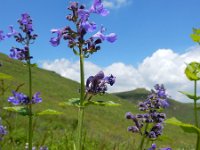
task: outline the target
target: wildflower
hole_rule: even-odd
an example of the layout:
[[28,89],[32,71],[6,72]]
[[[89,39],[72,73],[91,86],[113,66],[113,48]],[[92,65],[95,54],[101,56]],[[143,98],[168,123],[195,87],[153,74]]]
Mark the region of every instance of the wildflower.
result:
[[28,47],[23,48],[25,49],[15,48],[14,47],[9,51],[11,52],[10,55],[11,58],[21,60],[28,60],[30,58],[28,53],[29,51],[28,52]]
[[86,92],[92,94],[105,93],[107,90],[107,85],[105,84],[110,84],[112,86],[115,82],[115,77],[113,75],[107,76],[105,78],[103,71],[100,71],[99,73],[94,76],[91,76],[87,79],[86,84]]
[[[6,127],[5,127],[1,124],[0,125],[0,141],[2,141],[4,136],[8,133],[7,132]],[[0,117],[0,122],[1,122],[1,118]]]
[[12,25],[10,25],[9,28],[10,32],[5,35],[9,38],[12,36],[14,36],[19,33],[15,30],[14,29]]
[[134,115],[129,112],[125,114],[127,119],[132,119],[135,125],[134,129],[132,125],[132,127],[128,127],[128,131],[131,131],[136,133],[136,131],[138,132],[135,127],[137,127],[138,131],[143,131],[140,129],[144,126],[142,125],[145,124],[153,123],[153,126],[149,129],[145,131],[144,132],[143,134],[147,135],[145,136],[151,139],[155,139],[162,134],[163,126],[162,124],[166,118],[166,117],[165,113],[159,112],[160,108],[165,108],[169,105],[167,101],[167,96],[165,92],[165,89],[163,85],[159,86],[161,85],[156,84],[154,88],[155,88],[155,90],[151,90],[151,92],[148,96],[146,100],[144,102],[140,102],[138,106],[140,111],[146,112],[143,114],[138,114],[134,116]]
[[98,38],[102,40],[102,41],[107,40],[107,41],[112,43],[116,41],[117,39],[117,35],[115,33],[111,33],[107,35],[104,35],[103,32],[105,32],[105,28],[103,27],[101,27],[101,30],[97,32],[97,33],[92,36],[94,38]]
[[91,14],[92,13],[96,13],[99,14],[103,16],[107,16],[109,13],[109,11],[105,9],[103,5],[101,0],[94,0],[94,1],[90,9]]
[[31,100],[30,99],[27,95],[24,94],[19,92],[13,91],[12,94],[13,92],[13,96],[11,96],[8,98],[8,102],[12,103],[14,105],[26,105],[31,103],[32,104],[36,104],[42,102],[42,98],[38,96],[41,94],[38,92],[36,92],[33,96]]
[[100,50],[100,46],[98,44],[103,43],[101,42],[105,40],[112,43],[116,41],[117,37],[115,33],[111,33],[107,35],[104,35],[102,30],[98,32],[86,40],[84,38],[85,34],[89,32],[94,32],[97,28],[97,24],[94,22],[89,20],[90,15],[93,13],[100,14],[98,15],[106,16],[109,12],[104,8],[101,0],[94,0],[93,4],[92,5],[89,9],[86,9],[84,5],[80,5],[76,2],[71,2],[69,7],[68,9],[73,12],[66,17],[69,21],[70,21],[74,23],[76,27],[76,30],[73,30],[67,26],[66,28],[60,29],[52,29],[51,32],[53,33],[57,33],[57,36],[50,39],[50,42],[52,46],[58,46],[60,43],[61,39],[67,40],[68,42],[68,47],[72,48],[74,51],[76,47],[77,48],[82,47],[83,51],[84,51],[85,55],[92,54],[98,50]]

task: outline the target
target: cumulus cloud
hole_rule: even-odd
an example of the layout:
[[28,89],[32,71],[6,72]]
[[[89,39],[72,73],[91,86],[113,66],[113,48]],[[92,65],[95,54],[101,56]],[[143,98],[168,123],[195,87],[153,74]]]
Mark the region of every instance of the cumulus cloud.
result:
[[[109,88],[109,92],[118,92],[132,90],[136,88],[142,87],[150,89],[157,83],[164,84],[167,90],[169,95],[173,98],[180,101],[188,101],[185,97],[176,91],[193,91],[193,83],[187,80],[184,74],[184,70],[186,66],[185,63],[188,63],[192,61],[200,61],[200,47],[192,47],[182,54],[179,54],[170,49],[159,49],[152,54],[151,56],[147,57],[136,67],[119,62],[114,63],[108,66],[103,68],[91,62],[86,61],[85,64],[88,67],[85,67],[86,78],[91,75],[95,75],[98,71],[103,70],[107,76],[112,73],[117,77],[116,84],[112,87]],[[74,62],[66,59],[57,59],[51,62],[46,61],[42,65],[43,69],[52,70],[64,77],[66,77],[79,82],[79,61]]]
[[119,8],[130,4],[132,0],[104,0],[103,3],[105,7],[110,8]]

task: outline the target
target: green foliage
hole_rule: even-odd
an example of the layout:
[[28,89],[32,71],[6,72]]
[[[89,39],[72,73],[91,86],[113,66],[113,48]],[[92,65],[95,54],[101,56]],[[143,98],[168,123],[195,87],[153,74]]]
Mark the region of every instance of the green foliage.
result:
[[182,91],[178,91],[188,97],[190,99],[195,100],[199,100],[200,98],[200,96],[195,97],[195,95],[187,92]]
[[29,114],[29,109],[23,106],[14,106],[12,107],[6,107],[2,108],[8,111],[17,113],[23,116],[28,116]]
[[59,115],[64,113],[60,112],[59,112],[55,110],[51,109],[47,109],[43,111],[36,114],[36,116],[50,115]]
[[[73,149],[74,141],[76,141],[75,137],[75,133],[77,126],[77,109],[73,107],[62,108],[57,104],[73,97],[79,97],[79,92],[80,84],[69,79],[64,78],[52,71],[45,70],[35,67],[32,68],[33,76],[33,93],[40,91],[43,99],[42,103],[33,106],[33,112],[41,112],[46,109],[53,109],[63,113],[63,115],[55,115],[57,116],[45,115],[34,119],[35,128],[34,129],[34,146],[39,147],[43,138],[47,134],[46,139],[43,144],[54,150],[58,149],[62,150]],[[85,150],[112,150],[110,149],[131,150],[137,146],[136,144],[139,140],[139,136],[133,135],[135,134],[126,131],[127,126],[131,126],[132,124],[124,118],[125,113],[129,111],[135,114],[139,113],[137,106],[138,102],[143,100],[149,92],[149,91],[142,89],[135,90],[130,93],[124,94],[128,100],[122,99],[118,96],[107,94],[97,97],[92,100],[97,101],[101,99],[107,101],[112,101],[121,105],[118,107],[100,107],[95,105],[91,107],[87,107],[87,111],[85,111],[85,117],[84,124],[85,128],[89,129],[85,136]],[[15,113],[8,113],[6,118],[14,125],[13,132],[5,136],[3,149],[8,150],[12,150],[11,141],[15,142],[13,150],[21,150],[25,148],[26,136],[27,121],[25,121],[24,117],[20,115],[15,115]],[[164,129],[164,134],[171,138],[170,140],[158,141],[158,145],[162,147],[170,146],[174,149],[194,149],[194,146],[196,135],[185,133],[178,127],[167,124]],[[13,83],[24,83],[24,85],[20,87],[19,92],[22,91],[28,94],[28,81],[27,66],[24,66],[21,62],[8,58],[6,55],[0,54],[0,59],[4,64],[1,68],[1,72],[7,74],[14,76]],[[184,122],[193,122],[193,108],[191,104],[185,104],[170,100],[170,107],[166,109],[167,117],[175,116],[175,117]],[[9,89],[5,94],[5,105],[9,106],[6,99],[12,94]],[[16,84],[10,87],[10,89],[16,89]],[[11,127],[4,122],[8,129]],[[62,131],[66,130],[67,135]],[[6,119],[2,118],[2,122]],[[68,143],[67,147],[64,146]],[[121,96],[123,96],[122,92]]]
[[193,34],[190,35],[190,36],[194,42],[196,42],[200,44],[200,27],[199,29],[193,28]]
[[86,106],[87,105],[91,105],[104,106],[119,106],[121,105],[112,101],[89,101],[84,104]]
[[196,80],[200,80],[200,63],[196,62],[192,62],[188,64],[187,65],[187,66],[185,70],[185,74],[189,80],[193,81]]
[[200,129],[195,126],[191,124],[187,124],[183,123],[180,121],[173,117],[173,118],[168,119],[164,122],[166,123],[181,127],[184,131],[184,132],[191,133],[198,133],[199,134],[200,133]]
[[13,77],[7,74],[3,73],[0,72],[0,80],[12,80],[13,78]]

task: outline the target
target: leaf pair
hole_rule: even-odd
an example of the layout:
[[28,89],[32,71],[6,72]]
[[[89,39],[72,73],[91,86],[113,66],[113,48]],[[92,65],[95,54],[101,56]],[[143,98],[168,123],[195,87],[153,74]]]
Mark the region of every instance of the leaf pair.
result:
[[[121,105],[112,101],[87,101],[85,102],[84,102],[83,106],[93,105],[104,106],[117,106]],[[67,106],[65,105],[69,106],[73,106],[80,107],[80,99],[78,98],[72,98],[70,99],[66,102],[59,103],[60,106]]]

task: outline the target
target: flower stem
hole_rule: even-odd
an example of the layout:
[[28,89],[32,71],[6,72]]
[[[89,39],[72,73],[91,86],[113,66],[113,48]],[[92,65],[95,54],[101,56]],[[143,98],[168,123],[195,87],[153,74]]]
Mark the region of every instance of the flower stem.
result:
[[[198,121],[197,106],[197,82],[195,79],[194,84],[194,99],[195,97],[194,102],[194,111],[195,121],[195,125],[198,129],[199,125]],[[200,135],[198,132],[197,134],[196,149],[197,150],[199,150],[200,148]]]
[[[28,106],[29,112],[29,121],[28,136],[28,142],[29,146],[28,144],[29,150],[32,150],[32,139],[33,135],[32,124],[32,105],[30,102]],[[28,60],[28,64],[29,78],[29,96],[31,102],[32,96],[32,75],[31,66],[31,62],[32,61]]]
[[148,126],[148,122],[147,124],[146,122],[145,127],[144,133],[141,140],[140,145],[138,149],[141,150],[143,150],[143,147],[146,135],[145,134],[146,130],[147,132]]
[[85,86],[84,81],[85,83],[84,78],[84,56],[82,50],[82,49],[83,48],[79,47],[80,53],[80,76],[81,82],[80,97],[80,106],[78,114],[78,150],[82,150],[83,145],[82,140],[83,124],[84,112],[84,108],[83,104],[85,95]]

